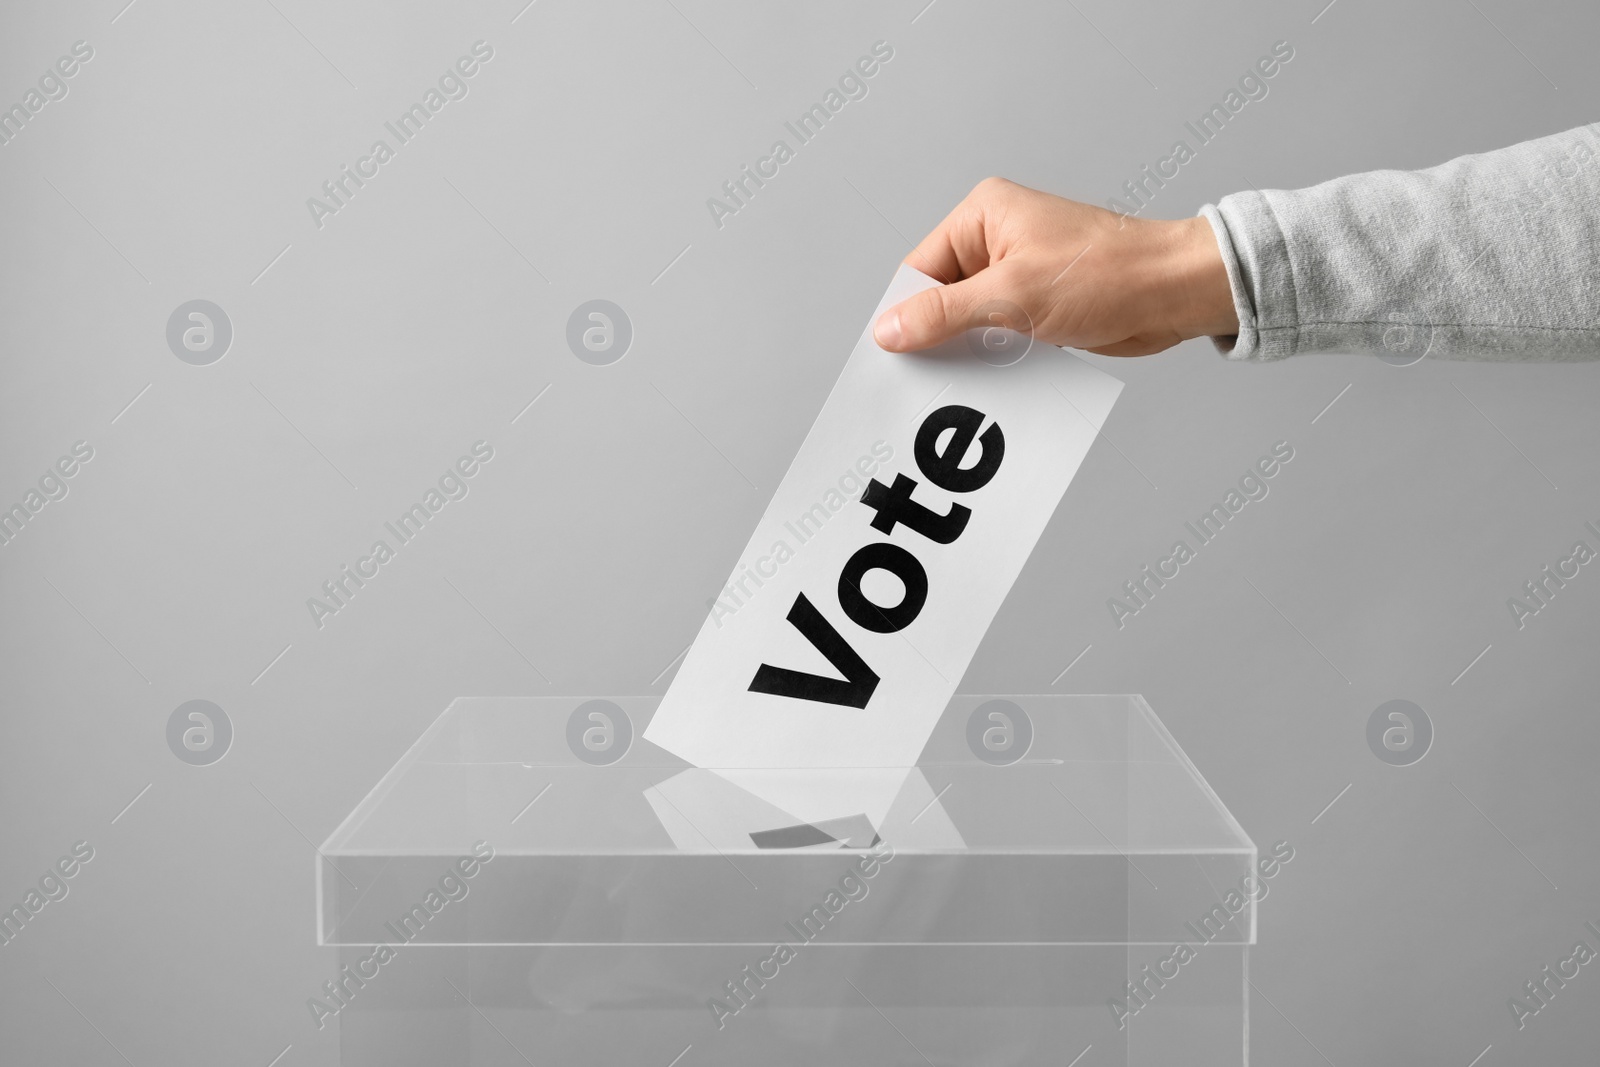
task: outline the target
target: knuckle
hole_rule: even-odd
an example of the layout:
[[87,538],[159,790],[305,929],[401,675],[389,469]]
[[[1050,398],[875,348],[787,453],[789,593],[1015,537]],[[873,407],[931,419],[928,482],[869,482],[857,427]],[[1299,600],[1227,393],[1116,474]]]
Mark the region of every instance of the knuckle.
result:
[[912,305],[909,326],[920,336],[938,335],[944,333],[950,318],[950,311],[942,290],[930,290]]
[[982,196],[997,196],[1005,194],[1014,187],[1014,183],[1002,177],[996,176],[990,176],[979,182],[974,188],[974,194]]

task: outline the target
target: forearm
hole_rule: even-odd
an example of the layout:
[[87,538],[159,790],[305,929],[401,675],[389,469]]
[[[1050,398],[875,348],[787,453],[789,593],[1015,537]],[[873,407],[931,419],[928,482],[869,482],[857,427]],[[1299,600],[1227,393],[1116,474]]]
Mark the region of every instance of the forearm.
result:
[[1237,337],[1216,339],[1229,359],[1271,360],[1305,352],[1394,351],[1415,356],[1492,360],[1600,360],[1600,131],[1590,126],[1414,172],[1380,171],[1348,176],[1303,190],[1236,193],[1201,210],[1214,229],[1230,279],[1239,328]]

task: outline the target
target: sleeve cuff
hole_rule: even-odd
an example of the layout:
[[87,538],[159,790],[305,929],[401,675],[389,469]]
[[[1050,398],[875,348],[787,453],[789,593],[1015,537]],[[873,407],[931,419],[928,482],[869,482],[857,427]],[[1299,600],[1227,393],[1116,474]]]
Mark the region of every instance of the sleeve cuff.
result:
[[1212,338],[1220,354],[1233,361],[1274,361],[1296,353],[1298,313],[1292,267],[1284,235],[1264,194],[1255,191],[1227,195],[1217,205],[1205,204],[1200,213],[1212,226],[1229,277],[1236,314],[1240,325],[1237,336]]

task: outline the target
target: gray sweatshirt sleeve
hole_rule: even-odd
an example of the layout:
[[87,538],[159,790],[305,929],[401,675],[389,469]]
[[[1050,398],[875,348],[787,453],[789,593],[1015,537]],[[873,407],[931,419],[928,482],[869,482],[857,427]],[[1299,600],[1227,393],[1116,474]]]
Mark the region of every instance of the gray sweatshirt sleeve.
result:
[[1266,190],[1234,193],[1201,210],[1214,229],[1228,270],[1241,331],[1235,337],[1215,338],[1218,349],[1229,359],[1266,361],[1302,353],[1368,351],[1458,359],[1571,361],[1600,359],[1600,133],[1588,126],[1414,172],[1385,170],[1348,176],[1297,191]]

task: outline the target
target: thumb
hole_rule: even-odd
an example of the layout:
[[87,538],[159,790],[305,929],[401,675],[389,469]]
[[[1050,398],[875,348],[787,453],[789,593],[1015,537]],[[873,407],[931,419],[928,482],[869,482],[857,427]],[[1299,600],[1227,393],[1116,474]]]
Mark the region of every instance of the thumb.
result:
[[1001,289],[997,269],[992,267],[967,279],[923,291],[885,312],[874,326],[874,339],[880,347],[893,352],[907,352],[933,347],[970,329],[989,324],[981,313],[998,296]]

